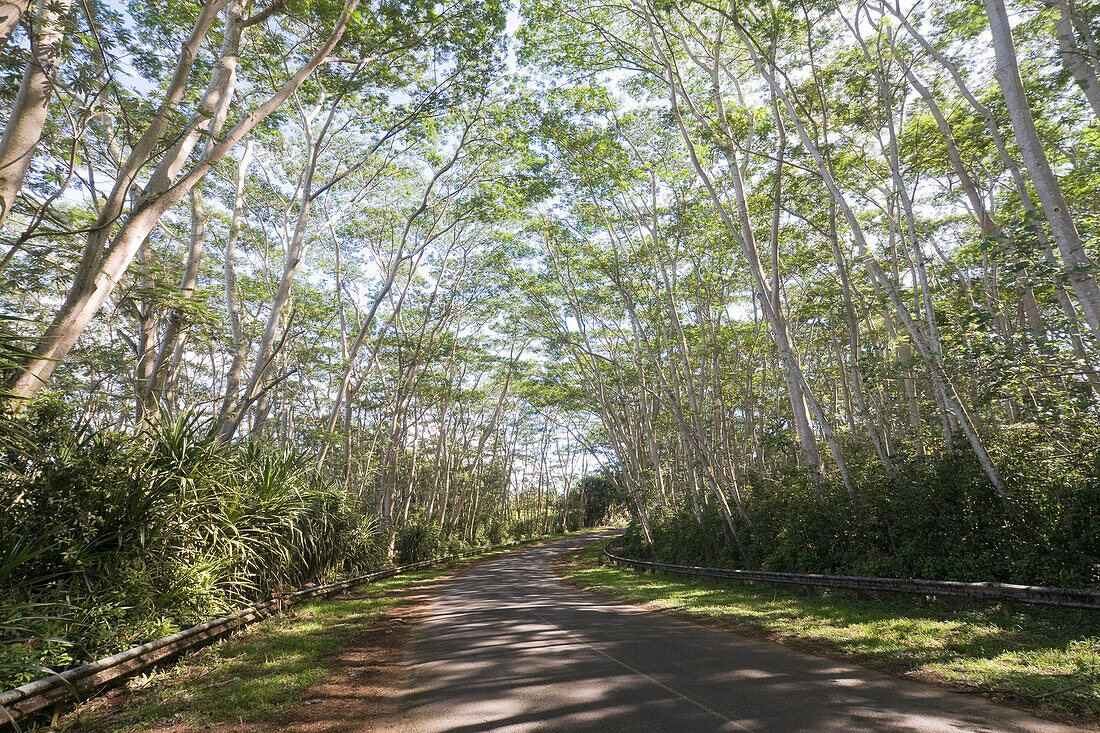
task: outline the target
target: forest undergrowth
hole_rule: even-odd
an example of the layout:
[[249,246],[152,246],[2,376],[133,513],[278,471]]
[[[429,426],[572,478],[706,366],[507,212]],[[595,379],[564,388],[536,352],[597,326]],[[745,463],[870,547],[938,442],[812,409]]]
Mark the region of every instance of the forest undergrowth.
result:
[[989,441],[1008,486],[1006,500],[996,496],[978,462],[966,450],[896,458],[896,476],[885,476],[869,450],[848,449],[856,490],[854,503],[839,482],[817,483],[794,467],[769,475],[749,473],[740,485],[746,516],[737,520],[740,550],[718,508],[706,504],[697,515],[687,503],[669,503],[648,513],[653,542],[646,542],[639,523],[633,522],[623,538],[624,549],[632,556],[672,563],[781,571],[969,581],[987,581],[1088,588],[1100,587],[1100,445],[1095,436],[1085,436],[1071,452],[1046,444],[1040,432],[1020,425]]

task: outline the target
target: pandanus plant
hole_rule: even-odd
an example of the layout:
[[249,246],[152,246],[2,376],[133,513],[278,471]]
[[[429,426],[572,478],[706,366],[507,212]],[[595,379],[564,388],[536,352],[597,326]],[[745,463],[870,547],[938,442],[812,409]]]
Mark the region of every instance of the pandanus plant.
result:
[[152,415],[134,436],[76,430],[61,402],[44,402],[16,418],[34,426],[40,438],[20,454],[8,448],[1,494],[6,510],[0,517],[0,651],[0,688],[39,675],[43,666],[55,667],[109,653],[290,588],[340,573],[361,571],[381,564],[379,524],[353,507],[340,488],[313,477],[307,457],[292,449],[271,450],[256,444],[226,444],[208,418],[192,410]]

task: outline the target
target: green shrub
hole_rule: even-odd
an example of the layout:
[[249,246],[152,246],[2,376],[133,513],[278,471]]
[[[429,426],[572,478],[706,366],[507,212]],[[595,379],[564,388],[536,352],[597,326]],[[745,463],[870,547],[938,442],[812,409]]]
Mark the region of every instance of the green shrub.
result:
[[609,523],[616,517],[624,515],[629,502],[618,486],[614,474],[610,471],[606,470],[599,473],[592,473],[581,478],[568,494],[559,501],[565,518],[564,523],[560,522],[557,531],[573,531],[585,527],[594,527]]
[[521,540],[531,538],[538,536],[542,533],[540,518],[534,517],[528,517],[523,519],[513,520],[511,527],[511,536],[513,540]]
[[494,518],[489,524],[485,532],[485,536],[489,545],[493,546],[503,544],[513,540],[512,525],[510,521],[502,518]]
[[225,445],[207,423],[190,413],[152,423],[138,435],[80,431],[62,402],[47,398],[36,403],[21,420],[36,439],[32,447],[6,451],[0,466],[0,561],[0,688],[41,676],[41,668],[59,668],[119,650],[250,603],[275,591],[336,575],[380,566],[383,550],[378,522],[351,507],[341,489],[312,479],[309,460],[291,451],[270,451],[255,445]]
[[421,517],[410,517],[404,526],[398,530],[394,547],[396,564],[402,565],[420,562],[432,559],[440,555],[440,531],[437,525],[427,522]]
[[459,555],[467,553],[475,549],[472,545],[464,540],[458,533],[451,535],[444,539],[441,539],[438,548],[438,556],[444,556]]
[[896,477],[885,477],[870,451],[849,450],[859,503],[853,504],[843,486],[833,479],[817,487],[806,474],[791,469],[771,476],[746,475],[741,489],[750,523],[737,522],[747,557],[741,558],[719,513],[706,506],[698,517],[682,505],[651,510],[652,546],[645,542],[639,524],[632,522],[623,541],[625,551],[670,563],[753,568],[778,571],[1003,582],[1078,587],[1100,587],[1100,453],[1087,438],[1072,451],[1048,447],[1039,430],[1017,426],[989,438],[991,450],[1009,484],[1007,501],[999,498],[972,454],[964,449],[919,457],[895,455]]

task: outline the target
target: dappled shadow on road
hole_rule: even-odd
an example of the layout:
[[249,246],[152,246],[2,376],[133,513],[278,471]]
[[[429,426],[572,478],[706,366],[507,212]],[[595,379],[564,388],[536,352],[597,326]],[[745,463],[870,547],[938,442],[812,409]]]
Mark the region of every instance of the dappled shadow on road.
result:
[[[885,731],[890,730],[1007,732],[1071,730],[993,705],[977,697],[952,693],[929,685],[898,680],[848,664],[809,655],[762,640],[749,639],[601,599],[566,586],[551,574],[550,561],[580,539],[511,555],[439,584],[422,623],[415,628],[403,674],[391,663],[364,676],[374,683],[319,690],[325,696],[308,715],[310,731],[412,733],[507,731],[654,731]],[[367,708],[356,695],[378,695],[401,688],[408,690],[382,720],[364,717]]]
[[411,690],[403,702],[402,713],[378,728],[387,731],[677,731],[871,731],[894,730],[1045,731],[1070,730],[973,698],[919,683],[904,682],[861,668],[805,654],[764,641],[743,638],[593,597],[559,583],[549,570],[550,559],[564,547],[558,544],[512,556],[440,586],[428,618],[416,634]]

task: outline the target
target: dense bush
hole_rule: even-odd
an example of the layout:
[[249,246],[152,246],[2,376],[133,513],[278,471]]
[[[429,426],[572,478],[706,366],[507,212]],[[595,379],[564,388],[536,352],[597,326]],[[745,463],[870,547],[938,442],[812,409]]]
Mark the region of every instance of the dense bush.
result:
[[24,420],[24,426],[35,438],[33,448],[8,451],[0,475],[0,570],[0,688],[41,676],[41,667],[55,668],[111,652],[230,610],[275,591],[341,573],[379,566],[384,560],[376,521],[352,507],[341,490],[311,479],[309,461],[290,451],[226,445],[192,414],[154,424],[135,436],[77,430],[61,403],[43,399]]
[[741,558],[720,515],[708,507],[697,517],[686,507],[659,508],[651,513],[652,547],[644,541],[639,525],[633,522],[624,541],[626,551],[668,562],[754,568],[779,571],[1004,582],[1081,587],[1100,587],[1100,454],[1086,444],[1077,451],[1044,451],[1041,434],[1024,426],[997,436],[991,442],[1003,475],[1011,478],[1007,501],[1000,500],[970,452],[962,451],[923,457],[897,457],[897,476],[888,479],[870,462],[856,466],[858,506],[854,506],[841,485],[831,481],[818,489],[806,475],[795,471],[775,476],[747,475],[742,491],[751,524],[738,523],[746,556]]
[[485,531],[485,537],[489,545],[498,545],[507,543],[514,540],[512,521],[501,518],[494,518],[488,525]]
[[455,533],[440,540],[438,548],[437,556],[444,556],[459,555],[470,552],[475,549],[474,545],[467,541],[459,534]]
[[613,472],[606,471],[585,476],[561,500],[561,511],[565,519],[563,528],[570,531],[586,527],[596,527],[610,522],[626,513],[627,503],[622,492],[618,487]]
[[622,541],[624,550],[631,556],[649,558],[662,562],[691,565],[728,565],[736,554],[729,532],[724,521],[713,507],[705,507],[698,518],[687,506],[667,506],[654,508],[649,514],[649,523],[653,538],[653,546],[648,545],[644,540],[640,527],[636,521],[631,522]]
[[542,518],[537,516],[529,516],[522,519],[512,519],[509,524],[510,530],[510,535],[513,540],[519,540],[537,537],[545,533]]
[[398,530],[394,547],[394,556],[396,564],[400,565],[420,562],[428,560],[439,555],[442,544],[439,527],[426,521],[420,517],[410,517],[404,526]]

